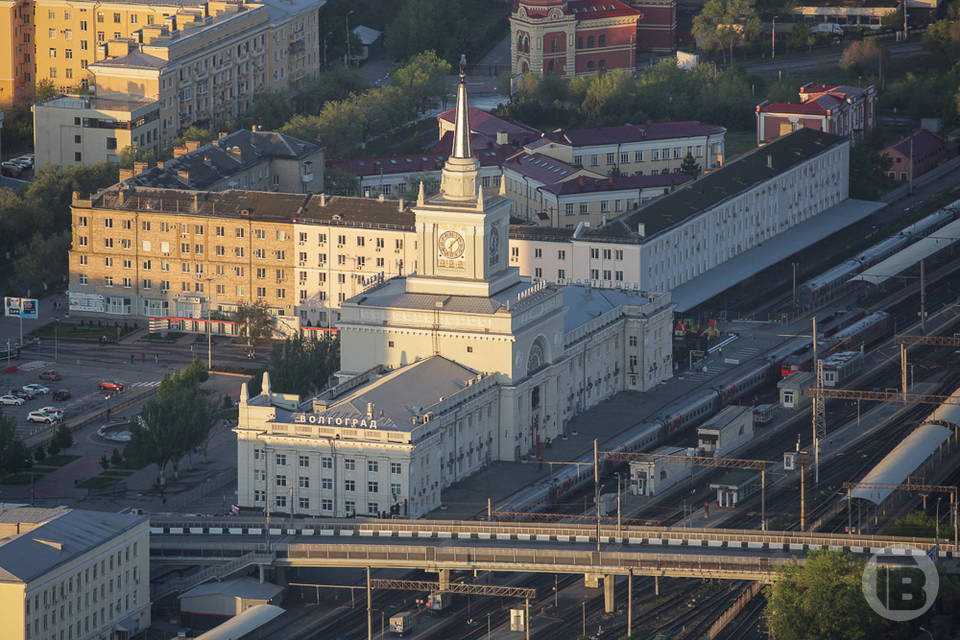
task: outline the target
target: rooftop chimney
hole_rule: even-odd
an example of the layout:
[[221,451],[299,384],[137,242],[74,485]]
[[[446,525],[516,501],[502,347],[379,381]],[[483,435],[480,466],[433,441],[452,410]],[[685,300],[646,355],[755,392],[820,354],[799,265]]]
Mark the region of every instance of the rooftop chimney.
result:
[[498,131],[496,135],[496,145],[509,145],[509,137],[507,132],[503,131]]
[[773,169],[773,161],[772,154],[768,153],[766,157],[766,162],[767,168],[772,169]]
[[637,233],[639,237],[644,238],[646,234],[645,233],[645,223],[641,222],[637,224]]

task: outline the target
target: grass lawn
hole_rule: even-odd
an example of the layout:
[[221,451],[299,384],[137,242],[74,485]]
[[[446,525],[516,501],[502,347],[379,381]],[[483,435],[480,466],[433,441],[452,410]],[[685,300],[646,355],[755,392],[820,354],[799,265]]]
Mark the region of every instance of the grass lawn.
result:
[[44,458],[42,462],[43,466],[61,467],[83,457],[82,455],[64,454],[49,455]]
[[22,472],[24,473],[12,474],[4,477],[0,480],[0,484],[9,485],[27,485],[31,483],[33,478],[38,478],[42,477],[42,473],[33,472],[35,473]]
[[99,476],[92,477],[76,485],[81,488],[94,489],[98,489],[105,488],[117,483],[121,479],[116,477],[106,477],[101,475]]
[[112,469],[107,471],[102,472],[101,476],[116,477],[123,477],[130,476],[136,472],[129,470],[120,470]]
[[[111,343],[117,339],[117,327],[111,325],[101,326],[74,323],[62,321],[58,323],[50,322],[29,333],[28,337],[32,338],[53,339],[57,336],[64,339],[83,340],[95,342],[100,340],[101,336],[105,336]],[[126,329],[121,324],[119,328],[121,337],[135,330],[135,325]]]
[[119,471],[128,471],[131,473],[134,471],[142,469],[148,466],[151,462],[145,462],[139,464],[133,461],[125,459],[119,466],[114,468],[114,470]]
[[752,129],[742,131],[728,130],[725,137],[725,155],[724,162],[727,162],[744,153],[751,150],[756,147],[756,131]]

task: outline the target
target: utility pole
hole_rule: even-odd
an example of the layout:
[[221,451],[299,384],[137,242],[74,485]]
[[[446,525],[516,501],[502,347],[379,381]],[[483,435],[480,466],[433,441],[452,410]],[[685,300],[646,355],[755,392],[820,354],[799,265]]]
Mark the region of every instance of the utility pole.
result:
[[792,293],[793,305],[794,311],[796,311],[797,305],[797,278],[798,262],[792,262]]
[[903,0],[903,7],[904,27],[904,31],[903,38],[906,42],[908,35],[908,19],[907,4],[907,0]]
[[[815,483],[819,483],[819,458],[820,442],[825,436],[826,427],[825,420],[825,398],[814,393],[812,410]],[[815,379],[817,388],[823,388],[823,374],[822,363],[818,357],[817,342],[817,327],[816,318],[814,315],[812,338]]]
[[920,323],[921,333],[925,335],[925,315],[926,317],[925,308],[926,297],[925,284],[925,261],[921,258],[920,265]]
[[373,640],[372,616],[371,583],[371,570],[369,566],[366,569],[366,586],[367,608],[367,623],[368,635],[367,633],[368,640]]
[[617,479],[617,532],[618,542],[621,537],[621,488],[620,484],[621,478],[619,471],[616,475]]
[[628,592],[627,615],[627,636],[628,638],[632,637],[632,578],[633,576],[631,567],[628,571]]
[[804,533],[805,529],[805,468],[805,464],[801,462],[800,468],[801,476],[800,474],[801,482],[801,500],[800,523],[800,531]]
[[913,175],[914,153],[913,147],[914,143],[914,137],[911,133],[910,140],[910,146],[908,162],[908,195],[912,195],[913,191]]
[[206,323],[208,342],[208,371],[212,371],[212,341],[211,318],[211,311],[208,305],[207,314],[207,323]]
[[594,469],[595,491],[596,530],[596,541],[597,551],[600,552],[600,505],[599,501],[600,497],[599,476],[598,455],[598,443],[597,439],[594,439]]
[[771,60],[775,59],[775,40],[776,20],[776,16],[773,16],[772,20],[771,41]]

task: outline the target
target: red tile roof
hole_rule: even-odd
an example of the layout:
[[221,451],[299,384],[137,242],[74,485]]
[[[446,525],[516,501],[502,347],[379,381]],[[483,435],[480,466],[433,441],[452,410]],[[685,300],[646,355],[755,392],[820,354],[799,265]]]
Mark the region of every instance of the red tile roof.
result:
[[803,115],[826,115],[826,110],[820,105],[814,102],[800,104],[786,103],[771,103],[763,105],[759,108],[760,112],[767,113],[802,114]]
[[947,141],[942,137],[926,129],[919,129],[912,134],[889,146],[884,151],[891,150],[895,150],[907,157],[910,157],[911,147],[911,138],[913,141],[913,146],[912,150],[914,159],[923,158],[932,154],[940,152],[947,144]]
[[[468,107],[471,132],[478,133],[495,137],[498,132],[505,132],[511,137],[534,137],[539,136],[540,132],[532,127],[516,121],[508,117],[496,115],[474,107]],[[455,123],[455,109],[450,109],[440,114],[436,117],[450,123]]]
[[579,166],[573,165],[551,157],[539,154],[521,152],[503,162],[502,167],[508,168],[545,184],[553,184],[562,180],[568,179],[583,169]]

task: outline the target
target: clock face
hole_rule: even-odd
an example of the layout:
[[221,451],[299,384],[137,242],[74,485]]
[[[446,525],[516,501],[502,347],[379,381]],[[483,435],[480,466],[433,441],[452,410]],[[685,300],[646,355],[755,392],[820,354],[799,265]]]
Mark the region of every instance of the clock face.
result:
[[462,258],[465,250],[465,242],[463,237],[460,233],[450,230],[442,232],[439,238],[439,252],[442,257],[451,260]]
[[489,258],[489,263],[494,264],[498,261],[499,255],[499,249],[500,237],[499,230],[495,227],[491,227],[489,234],[488,246]]

